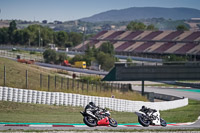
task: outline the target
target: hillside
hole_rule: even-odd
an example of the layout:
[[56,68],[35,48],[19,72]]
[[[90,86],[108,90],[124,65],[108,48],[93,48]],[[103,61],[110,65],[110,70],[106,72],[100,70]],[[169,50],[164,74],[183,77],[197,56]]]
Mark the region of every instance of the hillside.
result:
[[158,18],[163,18],[167,19],[178,20],[194,18],[199,18],[200,16],[200,10],[189,8],[170,8],[152,7],[131,7],[131,8],[116,10],[112,10],[96,14],[90,17],[80,19],[83,21],[91,22],[110,21],[129,21],[139,19]]

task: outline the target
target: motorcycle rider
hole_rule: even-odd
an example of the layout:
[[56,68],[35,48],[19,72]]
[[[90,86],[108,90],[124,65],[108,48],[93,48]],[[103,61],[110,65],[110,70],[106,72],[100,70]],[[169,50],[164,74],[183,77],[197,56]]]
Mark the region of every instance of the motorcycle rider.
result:
[[148,108],[144,106],[141,106],[143,107],[139,110],[145,113],[146,114],[149,112],[154,111],[152,112],[156,112],[158,110]]
[[85,112],[94,118],[98,120],[98,118],[94,115],[95,113],[99,108],[100,107],[96,106],[94,102],[89,102],[89,104],[87,104],[85,108]]

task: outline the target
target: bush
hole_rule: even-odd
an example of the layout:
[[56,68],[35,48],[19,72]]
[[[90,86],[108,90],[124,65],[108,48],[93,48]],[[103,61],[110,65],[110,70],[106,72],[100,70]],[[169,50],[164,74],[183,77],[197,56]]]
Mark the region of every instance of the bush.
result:
[[55,63],[57,59],[57,55],[55,50],[49,49],[47,50],[45,50],[45,52],[43,54],[44,59],[46,63]]
[[165,62],[180,61],[187,61],[188,59],[188,57],[186,56],[182,56],[172,55],[168,55],[170,56],[166,56],[164,59]]
[[59,64],[63,62],[63,61],[67,59],[67,55],[64,53],[56,53],[56,51],[51,49],[47,49],[49,50],[45,50],[44,54],[43,52],[43,56],[44,58],[46,63],[50,63]]

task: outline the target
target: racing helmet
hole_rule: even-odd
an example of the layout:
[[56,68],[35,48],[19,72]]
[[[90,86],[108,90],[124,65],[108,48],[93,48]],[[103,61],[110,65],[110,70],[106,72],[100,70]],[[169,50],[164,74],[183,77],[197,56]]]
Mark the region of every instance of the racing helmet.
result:
[[93,102],[89,102],[89,106],[90,105],[94,107],[96,107],[95,103]]

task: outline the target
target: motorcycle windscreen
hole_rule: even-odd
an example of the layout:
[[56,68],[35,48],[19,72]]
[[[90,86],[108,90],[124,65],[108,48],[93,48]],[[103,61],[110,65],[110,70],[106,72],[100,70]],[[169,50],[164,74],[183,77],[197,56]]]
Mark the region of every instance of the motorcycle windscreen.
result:
[[98,126],[108,126],[109,125],[109,121],[107,117],[103,119],[98,121],[98,123],[97,121]]

